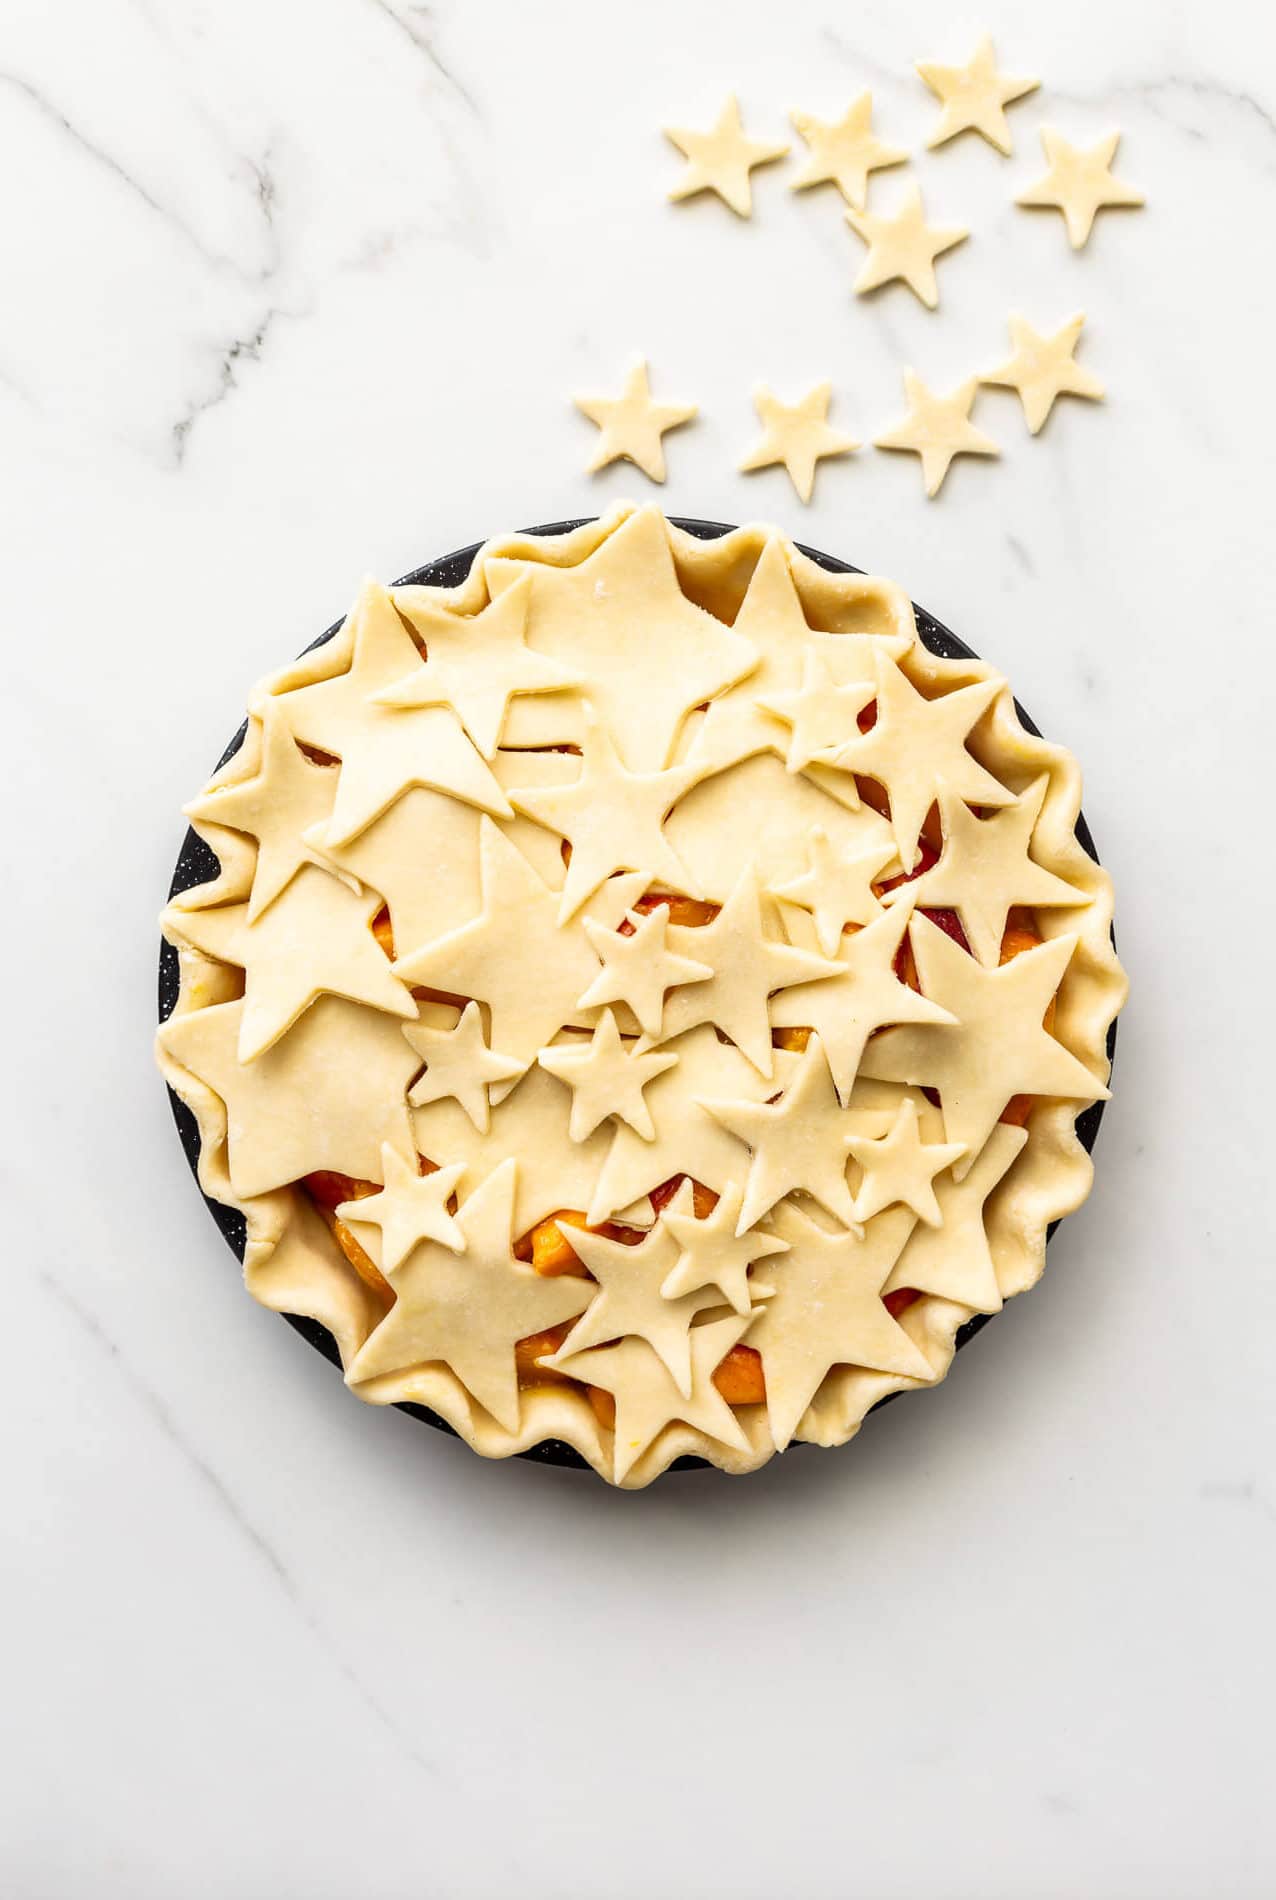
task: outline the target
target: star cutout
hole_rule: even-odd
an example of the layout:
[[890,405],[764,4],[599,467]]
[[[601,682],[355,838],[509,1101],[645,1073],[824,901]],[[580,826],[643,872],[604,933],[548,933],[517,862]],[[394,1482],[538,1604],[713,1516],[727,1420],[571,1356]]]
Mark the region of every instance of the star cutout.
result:
[[707,766],[686,764],[654,772],[634,772],[626,768],[598,716],[586,713],[580,776],[570,784],[554,787],[511,788],[510,798],[516,809],[569,840],[571,852],[559,910],[559,922],[567,922],[607,877],[617,870],[643,871],[648,881],[660,881],[692,896],[702,895],[663,832],[663,820],[680,797],[707,774]]
[[261,762],[253,777],[212,788],[183,808],[184,814],[195,823],[215,823],[243,832],[257,839],[258,850],[248,907],[248,921],[255,921],[313,856],[301,834],[310,826],[329,818],[338,786],[336,770],[313,763],[298,749],[276,703],[268,701],[261,710]]
[[[1092,1101],[1107,1098],[1108,1091],[1092,1073],[1041,1025],[1045,1010],[1058,989],[1077,942],[1074,935],[1059,936],[991,971],[976,961],[925,916],[915,912],[909,934],[923,992],[955,1017],[951,1025],[916,1024],[889,1030],[864,1051],[863,1074],[876,1079],[937,1088],[941,1097],[946,1135],[965,1144],[970,1158],[978,1154],[1012,1095],[1023,1093]],[[954,1168],[957,1179],[969,1170],[969,1161]]]
[[442,1029],[423,1023],[404,1025],[403,1032],[410,1045],[427,1065],[425,1071],[409,1092],[409,1102],[417,1108],[448,1098],[455,1099],[479,1133],[486,1133],[490,1124],[489,1083],[509,1082],[523,1073],[527,1065],[491,1051],[484,1037],[479,1004],[468,1002],[454,1028]]
[[712,1024],[734,1043],[758,1072],[769,1079],[774,1065],[768,1000],[773,993],[829,974],[836,966],[808,951],[796,948],[765,934],[773,908],[768,899],[765,911],[756,871],[748,865],[718,915],[707,926],[669,926],[668,939],[674,950],[696,957],[710,967],[706,980],[672,993],[666,1001],[662,1034],[666,1039],[703,1024]]
[[582,1142],[603,1122],[613,1117],[628,1124],[644,1140],[654,1139],[654,1126],[643,1093],[646,1084],[678,1062],[676,1054],[635,1051],[627,1048],[618,1031],[612,1011],[604,1010],[590,1041],[543,1049],[539,1056],[540,1065],[571,1089],[573,1098],[569,1132],[572,1141]]
[[776,887],[773,895],[812,911],[819,947],[827,958],[837,955],[847,925],[865,926],[881,915],[882,907],[872,887],[874,879],[898,856],[893,843],[875,843],[856,853],[835,847],[821,826],[811,832],[809,848],[809,868],[801,877]]
[[934,310],[939,297],[933,260],[961,242],[970,234],[965,227],[933,227],[926,225],[920,189],[911,184],[896,214],[889,218],[849,208],[844,213],[847,222],[870,250],[853,288],[861,295],[894,280],[903,280],[925,306]]
[[1035,91],[1041,83],[1035,79],[1008,78],[998,70],[991,36],[984,34],[966,67],[951,67],[931,62],[917,62],[917,72],[944,106],[938,124],[926,144],[932,150],[965,130],[975,130],[1005,157],[1013,148],[1003,107]]
[[511,1220],[519,1164],[511,1158],[485,1180],[462,1206],[457,1218],[466,1246],[463,1255],[433,1240],[423,1240],[391,1276],[396,1302],[368,1339],[346,1373],[351,1385],[432,1360],[446,1364],[470,1394],[508,1431],[517,1431],[520,1411],[514,1344],[577,1315],[594,1296],[595,1288],[575,1276],[544,1278],[518,1261],[511,1252]]
[[711,965],[674,952],[666,943],[670,912],[661,904],[646,915],[630,911],[631,935],[609,930],[586,919],[583,928],[603,966],[578,1004],[583,1009],[621,1001],[629,1007],[645,1035],[655,1041],[660,1038],[666,992],[681,985],[698,983],[714,975]]
[[1003,1302],[989,1246],[983,1211],[987,1198],[1011,1168],[1029,1138],[1026,1129],[999,1123],[960,1183],[951,1178],[938,1185],[939,1225],[915,1227],[883,1291],[887,1293],[905,1287],[954,1301],[976,1311],[996,1312]]
[[846,744],[836,756],[839,768],[876,779],[886,787],[889,797],[892,828],[900,860],[908,871],[918,862],[920,830],[941,789],[981,806],[1002,807],[1014,804],[1014,796],[972,756],[965,741],[1005,686],[999,675],[927,700],[894,661],[881,657],[878,663],[875,724]]
[[667,1300],[715,1287],[741,1317],[751,1315],[753,1300],[769,1296],[771,1289],[747,1278],[751,1264],[788,1250],[785,1242],[756,1230],[741,1235],[736,1232],[743,1199],[742,1188],[735,1183],[720,1197],[711,1213],[703,1219],[696,1219],[679,1197],[663,1214],[664,1224],[681,1251],[660,1289]]
[[712,191],[741,218],[751,217],[752,208],[750,171],[783,157],[789,150],[788,142],[752,141],[744,134],[737,99],[730,95],[713,127],[707,132],[665,127],[665,135],[688,160],[687,168],[668,196],[676,202],[705,191]]
[[1020,206],[1054,208],[1062,212],[1072,248],[1079,249],[1087,242],[1098,210],[1106,207],[1142,207],[1146,202],[1143,194],[1114,179],[1109,171],[1120,141],[1120,132],[1111,134],[1087,150],[1072,146],[1053,128],[1041,127],[1041,141],[1050,168],[1043,178],[1017,195],[1015,202]]
[[[786,758],[787,771],[794,774],[822,756],[828,756],[857,733],[857,716],[874,698],[874,684],[870,679],[839,687],[825,658],[819,651],[806,652],[800,688],[759,698],[757,704],[791,728]],[[858,793],[854,793],[853,810],[858,804]]]
[[770,1016],[775,1027],[808,1027],[822,1041],[840,1100],[847,1104],[870,1037],[878,1029],[890,1023],[941,1023],[951,1020],[946,1011],[899,980],[893,965],[908,923],[909,904],[901,903],[843,941],[835,976],[789,990],[773,999]]
[[920,1137],[916,1103],[909,1097],[902,1100],[895,1121],[886,1134],[877,1138],[855,1137],[849,1145],[851,1154],[863,1171],[863,1178],[855,1197],[855,1216],[861,1225],[890,1205],[904,1204],[927,1226],[937,1226],[941,1218],[932,1179],[966,1153],[963,1143],[924,1144]]
[[844,455],[861,446],[857,438],[837,432],[829,426],[827,418],[832,386],[827,382],[816,386],[791,407],[782,403],[763,385],[754,390],[754,404],[765,433],[739,464],[741,472],[750,472],[782,462],[802,502],[809,502],[813,491],[816,463],[822,459]]
[[735,1449],[747,1452],[750,1443],[738,1420],[713,1383],[713,1372],[747,1329],[747,1320],[730,1317],[693,1328],[690,1335],[691,1375],[689,1396],[681,1392],[662,1360],[643,1340],[630,1337],[615,1345],[541,1362],[568,1376],[613,1394],[616,1405],[613,1478],[619,1485],[666,1425],[678,1420]]
[[871,131],[872,94],[865,90],[855,99],[839,122],[824,122],[809,113],[791,111],[790,119],[810,151],[791,188],[798,191],[825,182],[834,182],[849,205],[862,210],[866,202],[869,173],[907,161],[907,151],[884,144]]
[[748,1341],[761,1355],[766,1381],[768,1417],[777,1449],[785,1449],[828,1372],[836,1365],[854,1365],[929,1382],[935,1376],[928,1361],[882,1303],[881,1292],[915,1223],[911,1212],[899,1208],[877,1216],[861,1231],[828,1232],[786,1203],[778,1209],[773,1224],[790,1249],[776,1271],[774,1295],[752,1324]]
[[938,799],[944,842],[939,860],[922,876],[886,894],[885,902],[897,901],[906,889],[916,903],[927,908],[956,909],[975,957],[984,965],[997,967],[1009,909],[1021,905],[1031,908],[1076,907],[1090,903],[1089,895],[1039,866],[1029,855],[1031,841],[1050,782],[1045,773],[1013,803],[978,820],[962,800],[943,788]]
[[427,658],[405,677],[374,694],[375,704],[409,709],[450,705],[481,755],[490,760],[497,750],[512,695],[558,691],[580,684],[577,674],[527,647],[525,639],[530,582],[525,578],[475,615],[461,616],[437,605],[429,588],[402,588],[396,601],[425,644]]
[[402,954],[471,918],[478,903],[478,841],[481,812],[475,807],[431,789],[415,787],[403,793],[379,818],[344,845],[329,844],[324,824],[313,825],[303,838],[316,860],[340,876],[378,893],[388,908],[395,948]]
[[1103,383],[1091,371],[1074,361],[1074,352],[1086,319],[1082,313],[1075,316],[1050,337],[1040,336],[1020,314],[1011,314],[1008,323],[1015,354],[1004,363],[981,377],[981,382],[1013,388],[1019,393],[1030,434],[1040,431],[1059,394],[1071,394],[1091,400],[1103,400],[1105,392]]
[[376,1194],[337,1205],[335,1215],[356,1230],[356,1235],[366,1247],[365,1233],[358,1231],[369,1224],[380,1230],[379,1258],[372,1256],[383,1273],[393,1273],[422,1240],[432,1240],[456,1252],[466,1251],[466,1237],[446,1205],[464,1171],[464,1164],[454,1164],[423,1176],[388,1143],[382,1146],[382,1189]]
[[601,432],[593,456],[586,466],[588,473],[595,473],[616,460],[628,460],[657,484],[666,480],[666,465],[662,438],[666,433],[693,420],[699,412],[696,404],[658,404],[651,398],[647,362],[641,359],[628,370],[621,396],[615,398],[574,396],[574,404]]
[[999,445],[968,421],[978,388],[978,379],[970,378],[947,396],[936,396],[913,370],[904,370],[904,384],[911,411],[903,421],[873,439],[877,449],[912,451],[920,457],[927,496],[932,498],[942,486],[953,458],[961,454],[999,457]]

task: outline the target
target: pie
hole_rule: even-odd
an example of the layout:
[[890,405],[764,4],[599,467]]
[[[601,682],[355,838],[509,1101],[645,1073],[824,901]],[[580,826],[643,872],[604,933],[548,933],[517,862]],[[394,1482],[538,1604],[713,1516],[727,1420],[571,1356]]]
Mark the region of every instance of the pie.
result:
[[639,1488],[687,1455],[742,1474],[794,1443],[843,1444],[882,1398],[944,1377],[962,1327],[1037,1281],[1050,1225],[1085,1199],[1093,1170],[1076,1119],[1107,1095],[1109,1029],[1127,988],[1113,948],[1110,880],[1077,838],[1081,778],[1071,755],[1025,728],[1005,680],[983,661],[931,652],[894,582],[822,566],[773,530],[753,526],[701,540],[650,508],[625,507],[571,530],[488,542],[455,587],[366,585],[340,630],[254,690],[244,740],[186,811],[217,873],[172,898],[161,924],[180,968],[176,1006],[158,1034],[161,1071],[196,1119],[203,1190],[244,1217],[246,1285],[262,1304],[327,1328],[356,1397],[425,1407],[487,1457],[565,1443],[609,1482]]

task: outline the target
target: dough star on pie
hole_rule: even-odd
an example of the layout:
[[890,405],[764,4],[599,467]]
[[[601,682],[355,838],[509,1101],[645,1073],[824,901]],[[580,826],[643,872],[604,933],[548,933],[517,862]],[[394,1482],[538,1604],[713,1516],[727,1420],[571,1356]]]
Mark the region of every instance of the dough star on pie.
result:
[[340,632],[257,687],[245,747],[187,808],[219,874],[171,900],[162,925],[179,958],[178,1003],[158,1035],[160,1068],[197,1119],[201,1185],[245,1220],[247,1287],[265,1305],[319,1321],[338,1343],[350,1392],[370,1403],[423,1405],[486,1457],[566,1442],[608,1482],[641,1487],[685,1454],[743,1474],[794,1442],[844,1443],[883,1396],[943,1379],[961,1327],[1040,1277],[1047,1226],[1085,1198],[1091,1171],[1074,1122],[1107,1092],[1106,1032],[1126,989],[1111,943],[1111,884],[1074,836],[1080,776],[1071,755],[1024,729],[1002,676],[980,661],[939,659],[919,639],[908,599],[890,580],[821,569],[776,531],[751,527],[700,542],[650,509],[624,507],[564,534],[490,542],[455,589],[365,587]]

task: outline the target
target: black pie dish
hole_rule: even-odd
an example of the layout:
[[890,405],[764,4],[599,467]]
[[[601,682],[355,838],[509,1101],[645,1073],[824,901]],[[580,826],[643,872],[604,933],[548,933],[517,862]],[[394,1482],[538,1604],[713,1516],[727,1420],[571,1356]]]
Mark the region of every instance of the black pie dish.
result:
[[[210,847],[189,827],[180,848],[169,891],[169,900],[216,877],[220,864]],[[455,588],[463,583],[483,543],[478,542],[423,564],[392,584]],[[974,651],[939,621],[914,603],[918,637],[930,652],[942,658],[976,659]],[[161,939],[158,980],[158,1017],[162,1024],[176,1005],[180,982],[177,949]],[[182,1147],[196,1180],[201,1146],[197,1119],[171,1088],[167,1091]],[[242,1262],[246,1245],[246,1226],[243,1214],[204,1195],[205,1203],[232,1252]],[[559,1440],[546,1440],[516,1455],[529,1461],[588,1470],[588,1463],[573,1447]],[[283,1314],[288,1324],[332,1364],[340,1368],[340,1357],[333,1337],[319,1322],[306,1316]],[[1094,1149],[1105,1105],[1101,1100],[1080,1112],[1075,1123],[1078,1138],[1088,1153]],[[713,540],[734,531],[730,524],[670,515],[671,524],[701,540]],[[864,571],[836,557],[798,543],[799,551],[831,573],[852,573]],[[454,1428],[432,1410],[411,1402],[400,1402],[396,1408],[454,1437]],[[540,536],[561,535],[586,524],[588,517],[539,525],[522,532]],[[994,1316],[974,1315],[956,1333],[955,1350],[961,1350]],[[1075,832],[1079,844],[1096,863],[1100,861],[1085,815],[1078,816]],[[219,769],[239,750],[248,729],[246,720],[230,741],[215,769]],[[670,1471],[711,1469],[707,1461],[685,1455],[672,1462]],[[308,653],[334,637],[344,622],[339,619],[305,649]],[[1040,737],[1040,730],[1016,699],[1017,714],[1027,732]],[[1107,1050],[1110,1062],[1115,1053],[1116,1021],[1108,1031]],[[871,1411],[891,1402],[897,1393],[883,1398]],[[1058,1227],[1057,1220],[1048,1229],[1047,1242]]]

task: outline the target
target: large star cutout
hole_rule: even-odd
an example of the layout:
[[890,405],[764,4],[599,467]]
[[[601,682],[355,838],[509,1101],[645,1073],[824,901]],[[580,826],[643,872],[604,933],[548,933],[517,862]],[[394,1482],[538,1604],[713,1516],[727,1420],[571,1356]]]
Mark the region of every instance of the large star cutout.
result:
[[[1106,1098],[1109,1092],[1091,1072],[1042,1026],[1046,1008],[1058,989],[1077,942],[1072,934],[1054,938],[995,969],[986,969],[926,917],[914,913],[910,936],[922,990],[956,1019],[951,1025],[914,1024],[889,1030],[864,1050],[863,1074],[876,1079],[936,1088],[941,1097],[946,1135],[965,1144],[969,1158],[978,1155],[1010,1098],[1020,1093],[1093,1101]],[[969,1159],[954,1170],[959,1179],[971,1166]]]
[[613,871],[642,871],[647,878],[696,897],[702,894],[665,836],[663,821],[677,800],[712,769],[702,764],[686,764],[652,772],[630,771],[622,762],[607,731],[595,714],[586,717],[580,774],[571,784],[511,788],[510,798],[516,809],[566,838],[572,848],[559,910],[559,922],[567,922]]
[[837,955],[847,925],[866,926],[881,914],[882,907],[873,888],[873,882],[898,854],[890,841],[871,844],[858,852],[837,848],[823,829],[818,826],[810,835],[808,870],[797,878],[775,888],[774,895],[809,910],[813,916],[817,940],[825,957]]
[[766,924],[773,909],[768,899],[765,913],[756,872],[748,866],[717,916],[706,926],[669,926],[670,947],[709,966],[708,979],[674,992],[666,1000],[662,1033],[665,1039],[703,1024],[712,1024],[730,1039],[762,1076],[771,1077],[774,1062],[768,1001],[774,992],[830,974],[836,966],[810,952],[795,948],[766,934]]
[[518,1429],[520,1405],[514,1348],[517,1342],[573,1318],[589,1303],[596,1289],[582,1279],[571,1276],[544,1278],[519,1262],[510,1249],[518,1163],[510,1159],[485,1180],[462,1206],[457,1218],[466,1245],[463,1255],[433,1240],[422,1241],[390,1277],[396,1296],[395,1304],[368,1339],[346,1373],[351,1385],[433,1360],[446,1364],[473,1397],[509,1432]]
[[960,1183],[951,1177],[940,1183],[936,1192],[939,1215],[938,1225],[915,1227],[882,1292],[907,1288],[957,1302],[976,1311],[995,1312],[1001,1308],[1002,1298],[989,1246],[983,1211],[987,1198],[1006,1175],[1028,1140],[1027,1129],[999,1123]]
[[715,974],[708,963],[675,952],[667,943],[669,912],[666,905],[658,905],[645,916],[633,911],[629,915],[631,934],[608,930],[586,919],[584,931],[603,965],[588,989],[578,1000],[581,1010],[612,1003],[624,1003],[632,1012],[644,1034],[655,1041],[661,1035],[666,993],[677,986],[699,983]]
[[828,1372],[836,1365],[853,1365],[928,1382],[934,1375],[930,1364],[882,1303],[881,1294],[915,1222],[911,1212],[901,1208],[879,1215],[861,1231],[830,1232],[817,1226],[788,1202],[777,1210],[773,1225],[790,1250],[776,1268],[774,1293],[752,1324],[748,1341],[762,1357],[771,1430],[777,1449],[785,1449]]
[[1036,79],[1011,78],[999,72],[991,37],[985,33],[966,67],[952,67],[932,62],[917,62],[917,72],[944,107],[939,120],[927,143],[932,150],[966,130],[975,130],[1005,157],[1013,148],[1003,107],[1035,91],[1041,83]]
[[978,388],[978,379],[971,378],[946,396],[935,395],[913,370],[904,370],[904,387],[911,409],[902,422],[874,437],[874,447],[911,452],[920,456],[927,497],[933,497],[941,488],[953,459],[962,454],[999,457],[999,445],[968,421]]
[[[804,659],[801,685],[792,691],[759,697],[757,704],[791,728],[785,760],[790,773],[801,771],[813,761],[828,756],[857,733],[857,716],[875,696],[872,679],[838,686],[825,656],[820,651],[808,651]],[[858,793],[853,794],[852,809],[858,804]]]
[[630,1050],[620,1036],[612,1010],[605,1009],[588,1043],[573,1042],[541,1050],[539,1064],[571,1089],[573,1100],[569,1131],[572,1141],[583,1142],[600,1124],[613,1118],[624,1122],[646,1141],[654,1138],[654,1128],[643,1090],[655,1077],[678,1063],[676,1054]]
[[891,281],[903,280],[927,308],[935,309],[939,296],[933,260],[966,239],[969,234],[965,227],[931,227],[926,223],[920,189],[912,184],[893,218],[848,208],[844,214],[848,224],[870,248],[853,290],[862,295]]
[[1013,803],[981,820],[975,817],[963,800],[942,788],[938,800],[944,842],[940,858],[924,875],[886,894],[887,904],[908,892],[912,901],[926,908],[950,908],[957,911],[974,955],[983,965],[997,966],[1009,911],[1014,906],[1041,908],[1084,906],[1091,901],[1089,895],[1039,866],[1029,855],[1031,841],[1050,782],[1044,773]]
[[479,1004],[469,1001],[454,1028],[444,1029],[421,1023],[404,1026],[403,1033],[427,1067],[410,1091],[408,1100],[416,1108],[449,1098],[456,1101],[479,1133],[486,1133],[490,1124],[489,1084],[508,1082],[521,1075],[527,1065],[494,1052],[485,1041]]
[[782,158],[789,150],[788,142],[754,141],[744,135],[737,98],[730,96],[708,132],[665,127],[665,135],[688,160],[686,170],[667,195],[676,202],[705,191],[712,191],[740,217],[750,218],[752,207],[750,174],[753,169]]
[[872,94],[865,90],[855,99],[839,122],[825,122],[806,112],[792,111],[789,118],[808,147],[808,156],[791,187],[797,191],[825,182],[835,183],[848,205],[862,210],[866,202],[869,173],[907,161],[907,151],[881,142],[871,131]]
[[870,1036],[883,1025],[901,1023],[939,1024],[950,1020],[946,1011],[899,980],[893,964],[907,926],[910,905],[901,904],[844,940],[836,975],[786,991],[772,999],[771,1018],[776,1027],[807,1027],[817,1034],[825,1050],[841,1102],[847,1103]]
[[763,385],[754,390],[754,404],[765,433],[738,465],[742,472],[751,472],[782,462],[802,502],[809,502],[813,491],[816,463],[822,459],[844,455],[861,446],[857,439],[832,429],[827,420],[832,384],[825,381],[791,406],[783,404]]
[[[432,1240],[456,1252],[465,1252],[467,1243],[464,1232],[448,1210],[448,1202],[465,1167],[457,1163],[422,1176],[417,1166],[401,1157],[390,1143],[382,1145],[382,1189],[376,1194],[339,1204],[334,1212],[351,1227],[383,1273],[393,1273],[422,1240]],[[369,1225],[380,1232],[379,1249],[369,1248]]]
[[525,638],[530,584],[525,578],[475,615],[464,617],[439,606],[428,588],[402,588],[396,602],[426,646],[426,658],[404,677],[373,695],[377,705],[410,709],[432,706],[450,706],[482,755],[491,760],[498,747],[511,696],[561,690],[579,685],[577,674],[527,647]]
[[662,1360],[643,1340],[630,1337],[615,1345],[541,1362],[579,1381],[613,1394],[616,1403],[613,1478],[619,1485],[665,1426],[677,1420],[736,1450],[747,1451],[750,1443],[738,1420],[712,1381],[715,1370],[746,1330],[749,1321],[734,1316],[693,1328],[690,1335],[691,1369],[690,1396],[683,1394]]
[[1015,353],[1005,362],[979,379],[984,383],[1013,388],[1018,392],[1030,433],[1035,434],[1041,429],[1059,395],[1070,394],[1090,400],[1102,400],[1105,393],[1103,382],[1091,371],[1074,361],[1074,353],[1086,318],[1079,313],[1048,338],[1037,333],[1020,314],[1014,313],[1007,319]]
[[1121,137],[1117,131],[1087,149],[1073,147],[1054,128],[1042,127],[1041,141],[1050,167],[1044,177],[1018,194],[1015,203],[1024,207],[1056,208],[1063,214],[1070,242],[1074,250],[1083,247],[1088,239],[1098,210],[1106,207],[1142,207],[1145,203],[1144,195],[1112,177],[1110,170]]
[[755,1229],[742,1235],[736,1232],[744,1195],[740,1185],[730,1186],[705,1218],[697,1220],[680,1197],[664,1211],[663,1222],[678,1247],[678,1257],[661,1287],[666,1299],[674,1299],[715,1287],[740,1316],[751,1314],[754,1300],[769,1296],[772,1289],[749,1279],[749,1267],[763,1259],[787,1251],[787,1243]]
[[699,410],[695,404],[658,404],[651,398],[647,364],[644,359],[630,367],[620,397],[575,396],[575,405],[601,432],[587,469],[592,474],[616,460],[626,459],[636,466],[654,482],[663,483],[667,475],[662,436],[695,418]]
[[937,1226],[941,1218],[933,1184],[934,1177],[966,1154],[961,1143],[924,1143],[920,1137],[916,1103],[910,1098],[903,1099],[891,1129],[878,1138],[855,1137],[848,1147],[864,1173],[855,1198],[855,1216],[862,1225],[888,1206],[904,1204],[927,1226]]
[[877,714],[873,727],[848,742],[837,754],[837,765],[844,770],[873,778],[885,786],[889,796],[891,824],[900,860],[908,871],[917,863],[921,828],[942,787],[953,795],[984,806],[1001,807],[1014,803],[1013,794],[976,761],[965,745],[969,734],[1005,685],[999,676],[927,700],[892,659],[879,658],[876,700]]

